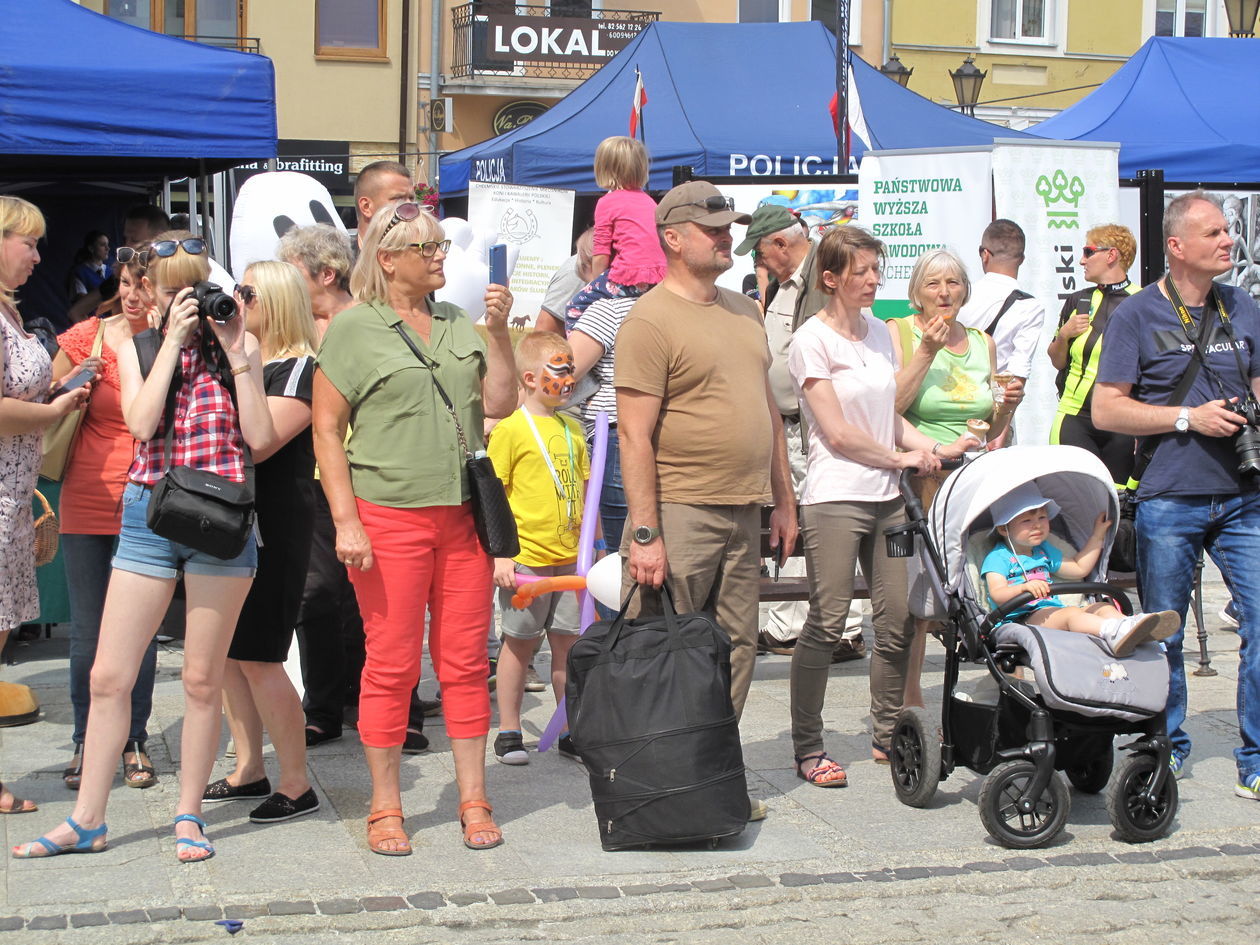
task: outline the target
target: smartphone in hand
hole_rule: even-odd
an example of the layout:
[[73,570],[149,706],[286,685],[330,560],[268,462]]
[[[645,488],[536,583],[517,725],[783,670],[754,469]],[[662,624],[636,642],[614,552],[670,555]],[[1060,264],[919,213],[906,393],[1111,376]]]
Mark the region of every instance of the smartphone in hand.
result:
[[489,268],[489,283],[504,286],[508,286],[507,257],[507,246],[503,242],[490,246],[488,250]]
[[97,376],[96,372],[88,368],[81,368],[69,377],[53,392],[54,398],[69,393],[95,380]]

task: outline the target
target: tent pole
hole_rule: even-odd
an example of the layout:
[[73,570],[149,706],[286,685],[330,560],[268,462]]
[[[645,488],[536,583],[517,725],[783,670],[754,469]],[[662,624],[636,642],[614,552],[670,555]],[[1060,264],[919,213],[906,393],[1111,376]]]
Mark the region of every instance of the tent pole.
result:
[[1164,204],[1164,175],[1162,169],[1139,170],[1137,177],[1139,182],[1142,256],[1141,263],[1141,284],[1148,285],[1161,277],[1165,270],[1162,231]]
[[196,235],[201,235],[201,230],[197,214],[197,196],[196,192],[197,180],[195,176],[191,174],[186,178],[187,204],[189,219],[189,230]]
[[836,77],[837,109],[837,148],[839,159],[840,173],[847,173],[849,164],[848,119],[848,47],[847,38],[849,30],[850,10],[850,0],[836,0]]

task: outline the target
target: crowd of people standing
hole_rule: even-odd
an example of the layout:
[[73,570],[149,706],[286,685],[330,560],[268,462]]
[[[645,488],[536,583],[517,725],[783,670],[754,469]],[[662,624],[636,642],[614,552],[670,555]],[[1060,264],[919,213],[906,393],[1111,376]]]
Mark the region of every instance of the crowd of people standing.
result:
[[[801,540],[810,593],[806,613],[784,617],[775,637],[792,651],[790,722],[796,775],[814,787],[844,787],[850,775],[824,746],[823,707],[830,665],[866,654],[853,592],[859,567],[870,590],[871,758],[886,763],[897,713],[924,700],[919,681],[928,630],[908,613],[906,562],[888,554],[882,534],[906,521],[899,474],[908,469],[925,506],[941,483],[941,461],[1012,442],[1032,360],[1048,356],[1061,375],[1053,438],[1099,454],[1119,486],[1136,489],[1143,595],[1184,616],[1191,568],[1167,536],[1207,549],[1223,570],[1241,620],[1239,796],[1260,798],[1260,734],[1249,694],[1260,682],[1247,647],[1260,606],[1243,576],[1255,567],[1253,479],[1240,479],[1227,440],[1242,424],[1228,399],[1260,391],[1260,313],[1247,295],[1212,286],[1230,246],[1216,201],[1200,191],[1172,202],[1164,222],[1170,276],[1138,293],[1125,277],[1136,252],[1131,233],[1114,223],[1091,229],[1081,258],[1092,287],[1067,300],[1047,351],[1042,338],[1043,308],[1016,283],[1025,237],[1015,222],[997,219],[980,236],[981,279],[972,285],[961,257],[949,249],[928,251],[912,270],[907,314],[883,323],[870,313],[883,281],[884,244],[857,225],[832,226],[819,237],[778,205],[743,214],[710,183],[685,182],[655,201],[644,193],[647,154],[631,139],[609,139],[596,156],[604,197],[586,256],[580,247],[565,278],[570,300],[548,298],[544,327],[514,344],[507,325],[514,301],[506,286],[489,285],[481,329],[458,306],[434,301],[449,244],[437,219],[417,202],[403,165],[375,164],[360,176],[358,246],[329,225],[294,228],[281,239],[277,260],[252,262],[234,292],[239,318],[205,318],[191,289],[210,275],[207,243],[190,232],[157,227],[114,251],[117,304],[64,332],[53,360],[22,327],[13,296],[37,263],[43,218],[26,200],[0,196],[0,306],[4,378],[0,408],[0,513],[11,539],[0,555],[0,637],[37,614],[30,515],[42,431],[72,411],[85,412],[60,499],[73,616],[70,680],[75,726],[65,785],[79,792],[72,817],[12,853],[24,859],[104,850],[108,796],[120,758],[129,788],[157,783],[146,744],[154,681],[154,636],[182,574],[187,613],[183,677],[185,712],[174,842],[184,863],[213,857],[202,805],[250,798],[258,824],[307,815],[320,807],[306,773],[306,750],[357,725],[371,782],[366,844],[380,855],[408,856],[400,776],[403,752],[427,746],[417,685],[425,645],[435,670],[452,757],[463,844],[479,851],[504,842],[485,789],[491,709],[487,631],[495,625],[493,587],[572,570],[596,415],[611,420],[596,549],[621,551],[624,593],[642,584],[631,615],[657,613],[666,581],[678,610],[711,610],[731,639],[731,702],[742,714],[758,654],[761,512],[769,505],[769,543],[783,559]],[[228,560],[156,534],[146,514],[157,483],[175,465],[211,472],[254,489],[258,528]],[[494,758],[523,764],[519,693],[537,638],[550,637],[557,699],[574,618],[554,602],[518,615],[501,592],[504,641]],[[466,460],[488,449],[504,477],[523,539],[520,558],[491,560],[476,535]],[[1209,368],[1171,405],[1165,399],[1185,373],[1185,346],[1148,340],[1150,323],[1178,342],[1178,312],[1203,325],[1219,311],[1219,328],[1204,333]],[[1181,632],[1169,638],[1175,772],[1187,765]],[[762,305],[717,283],[744,252],[772,276]],[[237,756],[230,774],[211,783],[225,709]],[[282,669],[295,632],[302,651],[305,704]],[[1132,479],[1136,435],[1154,452],[1139,487]],[[37,808],[0,788],[0,812],[27,813]],[[62,394],[57,385],[86,366],[93,383]],[[264,765],[263,731],[275,747],[275,789]],[[1190,462],[1202,478],[1186,483],[1176,465]],[[737,252],[730,233],[735,222],[749,227]],[[561,752],[578,758],[581,748],[562,735]]]

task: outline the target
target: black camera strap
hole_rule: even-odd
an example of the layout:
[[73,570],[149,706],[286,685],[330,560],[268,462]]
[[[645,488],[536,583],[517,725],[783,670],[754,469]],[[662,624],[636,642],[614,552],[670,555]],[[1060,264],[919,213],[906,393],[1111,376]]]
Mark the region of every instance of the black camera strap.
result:
[[1238,345],[1233,326],[1220,294],[1214,283],[1210,288],[1203,310],[1198,332],[1194,332],[1194,321],[1170,275],[1165,275],[1164,282],[1168,296],[1185,334],[1203,365],[1215,382],[1222,399],[1228,401],[1229,397],[1222,376],[1208,364],[1207,352],[1204,347],[1209,336],[1212,321],[1209,315],[1209,306],[1214,306],[1235,358],[1241,382],[1250,398],[1249,377],[1238,350]]

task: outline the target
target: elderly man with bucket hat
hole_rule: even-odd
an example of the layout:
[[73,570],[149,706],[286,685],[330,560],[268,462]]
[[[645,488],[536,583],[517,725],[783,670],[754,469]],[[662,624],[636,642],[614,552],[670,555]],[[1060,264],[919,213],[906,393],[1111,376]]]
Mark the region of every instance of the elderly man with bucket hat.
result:
[[[619,441],[628,512],[622,543],[627,582],[659,587],[667,578],[679,612],[710,609],[732,640],[732,701],[741,713],[753,674],[758,626],[760,509],[773,496],[771,543],[790,553],[797,536],[796,502],[789,471],[781,417],[766,376],[770,361],[765,332],[756,303],[741,293],[717,286],[717,277],[732,267],[731,222],[749,223],[710,182],[692,181],[671,189],[658,204],[656,220],[667,262],[667,276],[634,304],[618,333],[615,357]],[[643,613],[658,607],[657,595],[646,594]]]
[[[765,267],[771,279],[764,300],[765,326],[771,357],[770,384],[783,424],[794,489],[799,490],[805,474],[805,455],[799,405],[787,363],[787,352],[793,330],[825,306],[828,296],[820,289],[815,261],[817,244],[809,238],[807,228],[796,213],[780,204],[765,204],[753,213],[744,238],[734,251],[738,255],[752,254]],[[770,607],[758,641],[759,648],[778,653],[791,653],[808,613],[808,602],[784,601]],[[862,659],[867,652],[862,635],[863,602],[852,602],[845,629],[833,652],[833,663]],[[785,561],[781,574],[797,577],[806,573],[803,558]]]

